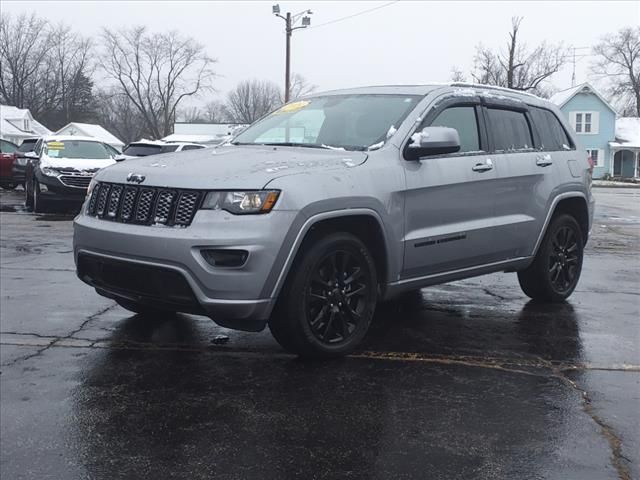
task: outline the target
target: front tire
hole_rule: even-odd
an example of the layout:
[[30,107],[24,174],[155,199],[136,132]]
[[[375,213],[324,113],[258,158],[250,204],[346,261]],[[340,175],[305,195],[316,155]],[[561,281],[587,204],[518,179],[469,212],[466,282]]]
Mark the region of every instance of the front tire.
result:
[[44,199],[41,193],[39,184],[38,180],[34,178],[32,182],[32,208],[34,213],[46,213],[50,211],[50,206],[49,201]]
[[377,276],[374,262],[366,246],[356,237],[347,233],[334,233],[316,241],[297,259],[286,283],[275,311],[268,323],[272,334],[285,350],[305,358],[329,358],[347,355],[355,349],[368,331],[375,309],[377,298]]
[[583,233],[577,221],[572,215],[562,214],[553,218],[549,226],[534,260],[532,264],[525,270],[518,272],[518,279],[521,287],[525,294],[536,301],[554,303],[562,302],[571,295],[578,283],[582,268],[584,240]]

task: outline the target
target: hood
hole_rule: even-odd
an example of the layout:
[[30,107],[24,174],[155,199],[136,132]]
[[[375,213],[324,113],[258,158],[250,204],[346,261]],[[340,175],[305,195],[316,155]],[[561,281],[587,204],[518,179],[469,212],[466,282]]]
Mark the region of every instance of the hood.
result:
[[143,185],[180,188],[211,189],[261,189],[270,181],[281,176],[318,171],[336,170],[352,168],[366,162],[367,156],[365,152],[341,151],[293,147],[255,146],[232,146],[193,150],[142,157],[126,160],[101,171],[96,178],[100,181],[124,183],[130,173],[139,174],[145,177]]
[[39,164],[42,168],[46,167],[65,170],[90,171],[94,171],[111,165],[115,163],[115,160],[111,159],[87,159],[65,158],[56,158],[45,156],[43,156]]

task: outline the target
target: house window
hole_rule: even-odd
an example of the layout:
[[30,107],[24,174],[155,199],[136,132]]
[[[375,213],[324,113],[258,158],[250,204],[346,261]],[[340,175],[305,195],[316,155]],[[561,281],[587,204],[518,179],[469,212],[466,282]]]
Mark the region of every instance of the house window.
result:
[[598,112],[572,112],[572,121],[575,132],[579,134],[598,134]]
[[603,167],[604,165],[603,151],[602,150],[594,149],[588,149],[586,150],[588,155],[591,159],[593,163],[594,167]]
[[30,124],[29,119],[24,119],[23,122],[23,126],[24,126],[23,130],[28,132],[29,130],[30,132]]

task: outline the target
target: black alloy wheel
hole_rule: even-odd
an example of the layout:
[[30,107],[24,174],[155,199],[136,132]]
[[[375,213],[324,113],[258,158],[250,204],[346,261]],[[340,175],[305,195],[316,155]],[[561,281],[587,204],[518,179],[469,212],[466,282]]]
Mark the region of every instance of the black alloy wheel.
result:
[[302,357],[317,359],[343,356],[352,352],[364,338],[373,318],[378,294],[378,283],[375,265],[369,250],[360,239],[349,233],[338,232],[325,234],[306,244],[298,254],[269,321],[270,330],[278,342],[288,351]]
[[563,301],[571,295],[578,283],[582,269],[584,240],[582,229],[574,217],[567,214],[559,214],[551,220],[537,253],[531,265],[518,273],[518,279],[521,287],[525,294],[537,301],[554,303]]
[[370,280],[362,272],[368,267],[362,264],[361,260],[347,250],[335,250],[326,255],[316,266],[311,276],[305,298],[306,317],[310,328],[316,338],[322,343],[331,344],[345,341],[353,335],[362,319],[367,306],[368,291],[376,286],[369,284]]

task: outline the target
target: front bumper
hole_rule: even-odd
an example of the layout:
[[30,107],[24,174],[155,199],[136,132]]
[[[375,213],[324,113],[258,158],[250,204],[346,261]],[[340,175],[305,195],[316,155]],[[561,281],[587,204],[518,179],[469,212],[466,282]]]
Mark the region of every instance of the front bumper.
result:
[[61,176],[54,176],[44,175],[39,168],[35,170],[36,178],[41,187],[41,193],[46,199],[75,202],[83,202],[86,196],[88,185],[93,175],[79,176],[86,185],[78,186],[74,186],[64,183]]
[[[104,220],[82,214],[74,221],[74,253],[77,266],[83,255],[106,261],[176,273],[185,281],[196,301],[182,307],[170,298],[171,291],[163,291],[159,286],[155,292],[130,286],[124,281],[117,281],[117,274],[111,274],[112,282],[98,284],[78,269],[79,278],[95,287],[101,293],[114,298],[124,298],[144,303],[161,305],[163,301],[173,302],[173,309],[190,313],[204,313],[221,325],[233,327],[236,321],[241,329],[242,321],[267,321],[275,301],[272,295],[274,278],[273,270],[295,216],[295,212],[273,211],[266,215],[236,216],[223,211],[198,210],[191,225],[185,228],[126,224]],[[203,257],[200,250],[211,249],[241,249],[250,252],[243,267],[213,267]],[[121,274],[127,274],[126,268],[121,268]]]

